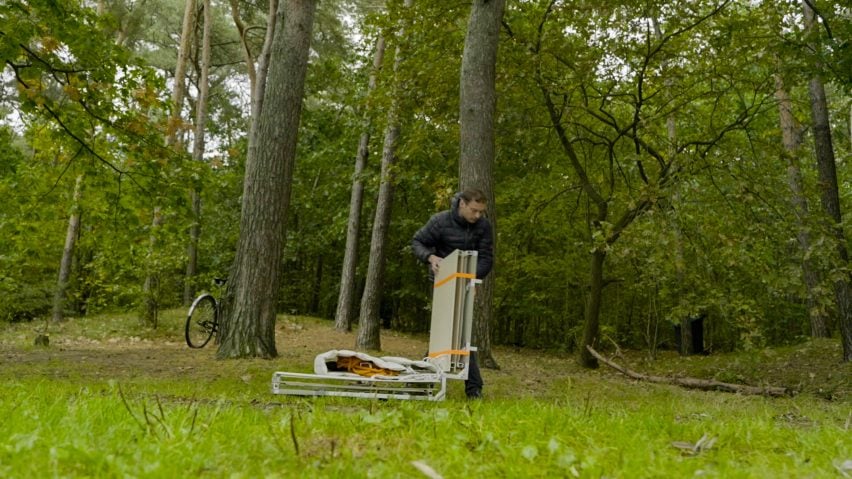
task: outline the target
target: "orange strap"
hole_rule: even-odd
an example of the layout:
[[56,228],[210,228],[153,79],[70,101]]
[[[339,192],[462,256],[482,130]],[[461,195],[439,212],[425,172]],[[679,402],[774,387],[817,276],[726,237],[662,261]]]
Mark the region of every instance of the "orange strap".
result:
[[455,273],[450,275],[438,282],[434,283],[434,288],[441,286],[455,278],[459,278],[476,279],[476,275],[471,273]]
[[380,367],[371,362],[362,360],[356,357],[338,357],[336,361],[336,366],[341,369],[363,376],[370,377],[377,375],[394,376],[399,375],[399,372]]
[[470,356],[470,351],[466,350],[455,350],[451,349],[437,352],[429,353],[428,356],[430,358],[434,358],[445,355],[453,355],[451,354],[466,356]]

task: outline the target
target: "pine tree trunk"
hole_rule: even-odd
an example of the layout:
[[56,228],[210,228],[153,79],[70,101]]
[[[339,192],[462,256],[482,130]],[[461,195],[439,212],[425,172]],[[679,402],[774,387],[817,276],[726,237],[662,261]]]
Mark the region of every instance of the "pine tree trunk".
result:
[[79,232],[81,213],[80,199],[81,199],[84,175],[80,174],[76,179],[72,203],[72,212],[68,224],[62,258],[61,258],[57,284],[54,294],[52,314],[52,322],[61,322],[64,318],[64,314],[65,296],[70,275],[76,240]]
[[[184,101],[186,86],[186,71],[191,45],[192,33],[194,29],[196,4],[194,0],[187,0],[182,25],[181,40],[177,58],[172,96],[172,112],[170,116],[165,139],[166,145],[178,151],[180,150],[180,145],[178,132],[181,128],[181,109]],[[142,315],[142,320],[153,327],[157,327],[158,319],[159,302],[158,298],[159,278],[156,264],[147,264],[148,272],[143,286],[144,300]],[[149,239],[148,262],[152,262],[157,242],[156,235],[162,221],[161,208],[156,202],[152,214],[151,232]]]
[[379,314],[382,296],[384,275],[384,265],[386,258],[386,244],[394,193],[395,180],[392,170],[395,160],[396,145],[400,131],[396,115],[398,106],[392,108],[393,112],[385,136],[381,172],[381,181],[372,232],[370,254],[364,290],[361,301],[359,329],[355,348],[359,350],[371,349],[376,351],[381,349],[380,327],[381,323]]
[[[207,117],[209,90],[209,75],[211,56],[212,13],[210,0],[203,0],[204,18],[204,23],[201,54],[201,69],[198,81],[199,92],[196,107],[193,153],[193,161],[203,162],[205,146],[205,133],[207,122]],[[197,273],[198,249],[201,227],[201,185],[194,185],[190,195],[192,224],[190,228],[190,239],[188,249],[188,256],[185,279],[183,301],[185,305],[191,304],[196,292],[195,277]]]
[[189,55],[189,51],[192,44],[193,31],[195,27],[195,13],[196,5],[195,0],[187,0],[182,24],[181,39],[177,57],[177,62],[175,68],[174,85],[172,93],[172,111],[170,116],[166,139],[167,146],[173,146],[177,150],[178,131],[181,123],[181,111],[184,101],[186,86],[186,71]]
[[[369,153],[368,147],[371,134],[371,111],[364,111],[364,129],[359,140],[359,144],[356,156],[350,202],[350,209],[347,224],[347,234],[337,307],[335,318],[335,329],[342,331],[351,331],[354,313],[354,303],[356,291],[356,276],[358,257],[359,238],[364,187],[362,176]],[[377,80],[377,74],[382,65],[385,46],[384,38],[379,36],[374,57],[373,70],[369,78],[368,89],[368,96],[375,88]]]
[[249,131],[248,150],[248,156],[254,156],[257,142],[258,128],[258,122],[254,120],[258,118],[261,114],[266,91],[266,87],[273,41],[275,33],[278,28],[278,16],[279,0],[270,0],[267,27],[265,38],[261,53],[258,59],[256,78],[251,88],[252,95],[251,104],[251,115],[252,120]]
[[254,155],[250,149],[246,164],[239,241],[224,300],[217,358],[277,357],[275,341],[276,308],[281,277],[286,215],[289,208],[298,132],[316,0],[288,0],[280,5],[277,14],[282,28],[276,28],[271,51],[269,75],[262,108],[257,119],[257,143]]
[[[195,22],[196,5],[195,0],[187,0],[182,25],[181,40],[177,58],[172,96],[172,110],[167,128],[165,144],[179,152],[181,148],[179,131],[182,127],[181,111],[184,101],[186,89],[186,70]],[[143,301],[142,320],[153,327],[157,327],[159,304],[158,300],[159,278],[156,265],[152,264],[157,242],[156,234],[162,222],[161,207],[156,203],[160,200],[155,199],[155,205],[152,212],[151,232],[149,238],[149,244],[147,273],[143,288]]]
[[[474,0],[470,15],[462,60],[460,84],[460,140],[459,189],[477,188],[483,191],[488,199],[487,213],[496,237],[497,221],[493,190],[493,170],[495,151],[494,128],[496,109],[496,66],[500,27],[506,0]],[[492,271],[477,293],[472,336],[473,343],[477,346],[479,360],[483,367],[498,368],[497,362],[493,357],[491,345],[491,324],[493,316],[493,286],[496,271]],[[498,255],[495,241],[495,263]]]
[[[381,350],[380,328],[381,324],[379,315],[382,296],[384,273],[384,264],[386,260],[386,244],[392,206],[395,183],[393,168],[396,158],[397,141],[400,133],[399,118],[399,96],[402,92],[397,75],[403,56],[403,48],[399,43],[396,49],[396,57],[394,63],[394,87],[392,103],[389,108],[387,125],[384,138],[381,166],[381,180],[371,238],[370,253],[364,291],[362,295],[359,318],[359,329],[355,346],[356,350]],[[399,34],[400,42],[405,41],[405,27],[402,27]],[[414,0],[405,0],[403,6],[407,9],[412,6]]]
[[[257,72],[255,66],[255,61],[252,55],[250,47],[247,41],[246,35],[247,29],[240,16],[240,13],[238,0],[229,0],[231,11],[231,15],[240,37],[240,43],[245,61],[246,68],[246,72],[248,76],[250,91],[250,97],[252,100],[256,97],[257,81]],[[270,20],[274,20],[274,15],[270,15]]]

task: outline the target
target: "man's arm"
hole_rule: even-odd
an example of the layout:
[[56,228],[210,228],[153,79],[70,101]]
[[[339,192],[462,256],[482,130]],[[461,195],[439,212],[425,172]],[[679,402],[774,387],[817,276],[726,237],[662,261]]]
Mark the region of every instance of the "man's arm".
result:
[[493,251],[494,247],[493,234],[493,230],[490,222],[485,219],[481,221],[485,221],[484,226],[483,236],[480,240],[477,249],[477,279],[484,279],[491,271],[493,264]]
[[427,223],[416,232],[412,239],[412,246],[414,255],[423,263],[429,263],[429,257],[437,252],[435,246],[438,240],[435,231],[435,225],[437,221],[437,215],[433,215]]

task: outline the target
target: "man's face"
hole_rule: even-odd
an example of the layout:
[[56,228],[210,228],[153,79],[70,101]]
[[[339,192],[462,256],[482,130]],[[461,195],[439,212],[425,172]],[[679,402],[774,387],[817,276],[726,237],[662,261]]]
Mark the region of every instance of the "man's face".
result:
[[485,214],[487,206],[486,203],[474,201],[468,202],[461,198],[459,205],[459,213],[468,223],[476,223]]

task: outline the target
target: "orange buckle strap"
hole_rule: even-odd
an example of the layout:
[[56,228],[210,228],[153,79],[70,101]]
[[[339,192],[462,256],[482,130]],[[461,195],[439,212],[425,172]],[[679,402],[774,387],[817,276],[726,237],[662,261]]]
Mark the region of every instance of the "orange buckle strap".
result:
[[469,356],[471,351],[465,350],[455,350],[452,349],[448,350],[428,353],[428,358],[435,358],[446,355],[454,355]]
[[448,276],[440,281],[435,283],[434,288],[441,286],[453,279],[458,278],[475,279],[477,275],[470,273],[455,273]]

